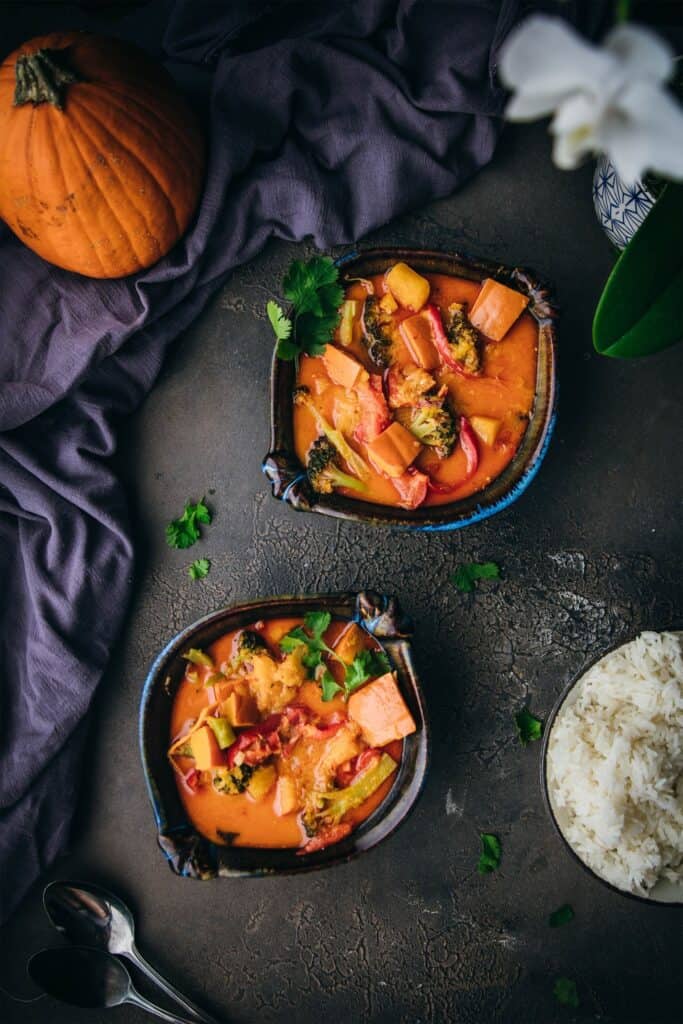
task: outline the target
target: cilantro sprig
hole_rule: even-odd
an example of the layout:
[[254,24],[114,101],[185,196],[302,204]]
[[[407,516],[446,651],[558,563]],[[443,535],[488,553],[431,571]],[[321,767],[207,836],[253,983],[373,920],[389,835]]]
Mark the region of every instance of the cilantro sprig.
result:
[[315,256],[307,261],[293,260],[283,280],[283,295],[292,305],[293,317],[288,317],[277,302],[271,300],[267,303],[266,311],[277,340],[276,351],[278,357],[287,361],[293,360],[302,352],[312,355],[321,355],[331,338],[339,321],[339,309],[344,297],[344,290],[338,282],[339,272],[333,261],[328,257]]
[[472,562],[461,564],[450,577],[452,583],[463,593],[471,593],[475,588],[475,582],[482,579],[487,579],[498,578],[500,575],[500,568],[496,563],[492,562],[477,563]]
[[181,516],[171,521],[166,527],[166,539],[169,546],[178,549],[184,549],[190,547],[199,539],[201,534],[200,525],[209,525],[212,520],[212,516],[203,498],[195,504],[188,502]]
[[535,741],[541,738],[543,731],[543,722],[528,711],[528,707],[524,707],[522,710],[515,714],[515,721],[520,741],[523,746],[527,746],[529,742]]
[[206,577],[210,570],[210,560],[205,558],[197,559],[188,567],[188,574],[191,580],[195,581]]
[[[280,646],[285,653],[290,653],[303,645],[306,649],[302,656],[302,661],[308,670],[311,677],[316,679],[321,687],[323,701],[330,701],[338,693],[342,693],[346,701],[351,694],[367,681],[390,670],[388,658],[384,651],[366,649],[359,652],[350,664],[345,663],[325,641],[324,636],[331,622],[331,614],[327,612],[312,611],[305,614],[303,626],[296,626],[281,639]],[[344,667],[344,676],[343,685],[338,684],[325,661],[326,656]]]
[[480,833],[480,837],[482,848],[477,867],[480,874],[487,874],[497,869],[500,863],[502,848],[500,840],[496,835],[488,833]]

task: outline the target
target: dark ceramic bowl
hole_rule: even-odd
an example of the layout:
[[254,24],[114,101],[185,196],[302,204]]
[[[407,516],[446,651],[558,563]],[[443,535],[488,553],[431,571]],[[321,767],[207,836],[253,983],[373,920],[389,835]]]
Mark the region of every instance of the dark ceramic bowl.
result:
[[320,495],[313,491],[294,449],[292,393],[296,377],[294,364],[274,357],[271,375],[271,449],[263,463],[263,471],[271,482],[273,495],[298,510],[313,511],[353,521],[430,531],[457,529],[497,514],[518,499],[534,478],[546,453],[555,422],[557,398],[557,312],[547,287],[541,284],[530,269],[512,268],[456,254],[396,248],[386,248],[353,253],[337,261],[341,269],[341,284],[346,285],[353,278],[370,276],[384,272],[391,263],[401,260],[423,273],[444,273],[478,281],[491,277],[529,296],[528,311],[538,323],[539,333],[536,397],[529,425],[514,457],[502,473],[481,491],[451,503],[409,510],[381,505],[344,497],[338,494]]
[[546,725],[542,742],[540,765],[540,775],[541,789],[545,806],[555,829],[572,858],[578,863],[586,874],[597,880],[604,886],[620,895],[649,905],[676,906],[680,907],[683,903],[683,886],[676,886],[665,881],[657,883],[647,897],[621,889],[599,874],[584,861],[574,849],[565,834],[562,823],[563,811],[554,804],[548,780],[548,750],[551,736],[559,713],[577,699],[579,687],[587,672],[600,661],[630,641],[621,640],[582,667],[579,673],[571,680],[558,699],[551,712]]
[[[217,611],[181,631],[161,652],[152,665],[144,685],[140,706],[139,737],[143,767],[158,831],[158,841],[173,871],[181,876],[197,878],[255,876],[304,872],[345,861],[377,845],[403,822],[417,800],[424,781],[428,760],[428,731],[422,692],[413,666],[410,641],[413,625],[401,612],[396,599],[368,592],[270,598]],[[216,845],[198,832],[186,816],[167,755],[172,703],[186,667],[181,655],[189,647],[204,648],[225,633],[261,619],[302,615],[313,608],[327,610],[335,617],[354,620],[381,643],[397,676],[403,695],[417,725],[417,731],[405,739],[402,759],[392,788],[378,808],[346,839],[324,850],[299,857],[295,849],[272,849]]]

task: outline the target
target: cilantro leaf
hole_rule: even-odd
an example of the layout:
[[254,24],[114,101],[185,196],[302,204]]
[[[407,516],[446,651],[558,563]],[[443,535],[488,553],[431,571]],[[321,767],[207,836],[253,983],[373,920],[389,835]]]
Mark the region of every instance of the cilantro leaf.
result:
[[320,641],[323,635],[330,626],[332,615],[328,612],[316,611],[306,612],[304,619],[304,627],[309,630],[315,640]]
[[567,904],[564,904],[549,915],[549,923],[550,927],[559,927],[572,921],[575,915],[571,906]]
[[480,874],[485,874],[493,871],[498,868],[500,861],[502,848],[500,841],[496,835],[488,833],[481,833],[480,838],[482,846],[482,852],[479,859],[477,867]]
[[515,720],[519,737],[523,746],[526,746],[529,742],[538,740],[541,738],[543,730],[543,722],[530,713],[527,707],[525,707],[515,715]]
[[578,1009],[579,1001],[576,983],[572,980],[565,977],[561,977],[556,980],[553,988],[553,992],[558,1002],[562,1005]]
[[285,361],[290,361],[296,358],[300,351],[295,342],[288,340],[279,340],[276,347],[276,353],[279,358]]
[[290,337],[293,325],[291,319],[285,315],[280,305],[272,300],[267,302],[266,309],[268,317],[278,342],[284,341]]
[[322,700],[325,702],[330,701],[342,689],[336,681],[329,670],[326,667],[319,680],[321,686],[322,696]]
[[301,350],[310,355],[320,355],[324,353],[326,345],[330,342],[335,329],[339,321],[340,315],[337,311],[333,313],[317,316],[310,313],[305,313],[297,318],[296,327],[296,337]]
[[171,521],[166,528],[166,539],[169,546],[179,549],[184,549],[193,545],[200,537],[199,523],[209,525],[213,519],[210,512],[203,499],[195,504],[187,503],[181,516],[177,519]]
[[188,574],[191,580],[203,579],[208,575],[211,563],[209,559],[202,558],[194,561],[188,568]]
[[500,576],[500,568],[495,562],[476,563],[475,562],[462,564],[451,576],[451,582],[460,590],[465,593],[471,593],[474,589],[475,580],[497,578]]
[[293,303],[298,312],[315,311],[319,308],[320,301],[316,292],[326,285],[334,284],[338,278],[338,271],[332,259],[328,257],[315,256],[305,262],[295,259],[290,266],[283,281],[283,293],[287,299]]
[[356,656],[350,665],[346,666],[344,690],[347,698],[352,693],[370,679],[384,674],[391,670],[388,658],[384,651],[380,651],[365,649]]

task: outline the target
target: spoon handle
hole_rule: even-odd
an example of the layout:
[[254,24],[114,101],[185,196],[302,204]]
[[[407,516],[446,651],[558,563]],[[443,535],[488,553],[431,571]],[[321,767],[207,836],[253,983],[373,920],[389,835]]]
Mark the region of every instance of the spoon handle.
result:
[[193,1017],[192,1024],[220,1024],[217,1020],[201,1009],[179,991],[147,962],[134,945],[130,952],[129,957],[144,974],[151,980],[168,996]]
[[137,1006],[150,1014],[159,1018],[169,1024],[196,1024],[196,1019],[192,1018],[182,1017],[163,1009],[140,995],[138,992],[131,988],[124,1001]]

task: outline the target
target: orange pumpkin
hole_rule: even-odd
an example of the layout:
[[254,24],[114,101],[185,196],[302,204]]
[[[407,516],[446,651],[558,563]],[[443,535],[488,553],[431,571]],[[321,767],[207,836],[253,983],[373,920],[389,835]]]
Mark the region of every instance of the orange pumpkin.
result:
[[26,245],[55,265],[95,278],[123,277],[150,266],[167,253],[187,229],[200,197],[204,168],[204,145],[197,121],[164,70],[142,52],[122,41],[71,31],[36,38],[20,47],[0,65],[0,216]]

